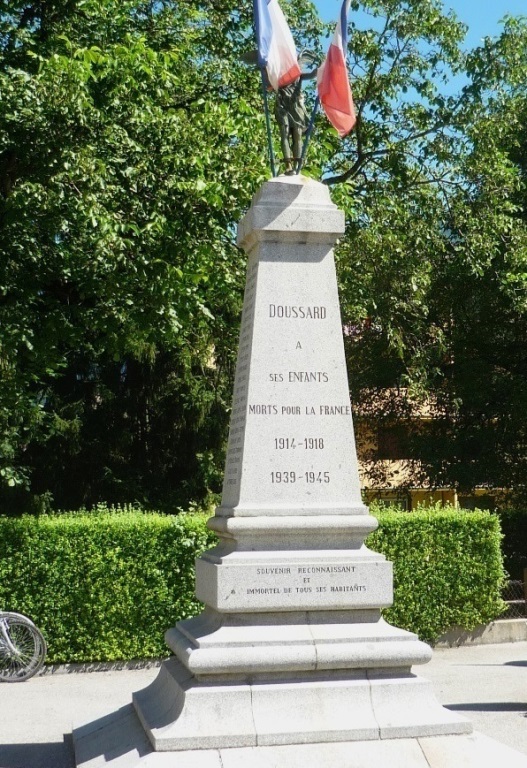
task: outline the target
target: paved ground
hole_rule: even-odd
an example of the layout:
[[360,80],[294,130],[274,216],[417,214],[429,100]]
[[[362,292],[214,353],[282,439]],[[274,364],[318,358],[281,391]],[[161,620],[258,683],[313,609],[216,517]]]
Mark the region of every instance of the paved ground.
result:
[[[45,675],[21,684],[2,684],[0,690],[0,768],[73,768],[73,756],[70,739],[72,725],[92,720],[129,703],[132,691],[141,689],[155,677],[157,670],[152,668],[136,670]],[[438,699],[448,707],[464,713],[473,723],[477,730],[522,752],[527,755],[527,642],[436,650],[432,662],[421,669],[421,673],[433,682]]]
[[432,681],[437,698],[448,708],[464,714],[472,721],[475,729],[527,755],[527,642],[501,644],[435,650],[431,663],[422,668],[422,674]]

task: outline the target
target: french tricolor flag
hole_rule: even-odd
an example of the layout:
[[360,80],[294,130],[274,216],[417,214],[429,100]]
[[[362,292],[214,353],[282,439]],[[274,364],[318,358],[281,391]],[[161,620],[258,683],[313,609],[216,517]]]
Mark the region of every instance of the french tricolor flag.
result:
[[352,129],[356,121],[355,111],[346,63],[347,39],[347,18],[351,0],[343,0],[340,16],[325,60],[318,70],[317,75],[317,82],[318,94],[328,119],[342,137],[348,134]]
[[255,21],[258,50],[258,63],[260,68],[266,68],[268,80],[275,91],[293,82],[302,74],[298,62],[295,44],[287,22],[277,0],[254,0]]

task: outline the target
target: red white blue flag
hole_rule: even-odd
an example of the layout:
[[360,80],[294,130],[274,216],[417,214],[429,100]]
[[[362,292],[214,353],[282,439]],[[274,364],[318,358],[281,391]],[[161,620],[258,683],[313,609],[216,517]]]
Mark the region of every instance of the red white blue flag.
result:
[[295,44],[287,22],[277,0],[254,0],[254,7],[259,66],[266,69],[269,82],[275,91],[293,82],[302,74],[298,62]]
[[356,121],[355,111],[346,63],[347,41],[347,18],[351,0],[343,0],[340,16],[325,60],[317,72],[317,85],[319,98],[328,119],[342,137],[348,134],[352,129]]

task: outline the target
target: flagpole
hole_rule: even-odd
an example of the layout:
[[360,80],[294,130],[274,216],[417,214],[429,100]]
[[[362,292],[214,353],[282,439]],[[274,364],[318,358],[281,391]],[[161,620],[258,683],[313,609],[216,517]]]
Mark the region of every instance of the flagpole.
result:
[[262,88],[264,104],[268,145],[270,165],[271,167],[272,176],[276,178],[276,171],[274,153],[272,141],[271,126],[268,102],[267,90],[264,69],[260,70],[261,74]]
[[307,152],[308,145],[313,131],[315,118],[319,107],[320,101],[319,96],[317,95],[308,126],[303,146],[301,157],[298,163],[297,168],[297,173],[300,173],[304,164]]

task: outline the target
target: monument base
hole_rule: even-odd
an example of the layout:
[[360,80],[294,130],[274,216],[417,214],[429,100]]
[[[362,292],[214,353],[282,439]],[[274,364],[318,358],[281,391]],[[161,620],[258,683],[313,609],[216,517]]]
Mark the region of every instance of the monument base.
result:
[[164,663],[155,681],[133,697],[136,712],[156,752],[365,740],[466,733],[473,728],[463,716],[444,709],[436,700],[427,681],[411,673],[411,665],[427,663],[432,651],[413,634],[387,624],[376,610],[221,615],[208,607],[200,616],[181,622],[166,633],[167,643],[176,655]]
[[[384,739],[324,743],[245,747],[169,752],[154,752],[132,706],[128,705],[118,711],[99,720],[76,729],[73,734],[77,768],[387,768],[494,768],[501,765],[510,768],[527,768],[527,756],[478,733],[459,735],[444,735],[414,738]],[[204,737],[209,731],[210,721],[203,732]],[[221,718],[221,711],[216,713],[216,717]]]
[[414,675],[394,672],[389,675],[367,670],[325,675],[282,675],[279,680],[219,684],[210,680],[198,681],[174,658],[163,665],[158,677],[150,687],[134,695],[134,704],[140,720],[156,751],[175,751],[304,744],[309,743],[328,743],[465,733],[472,731],[472,725],[461,716],[444,708],[436,701],[428,681]]

